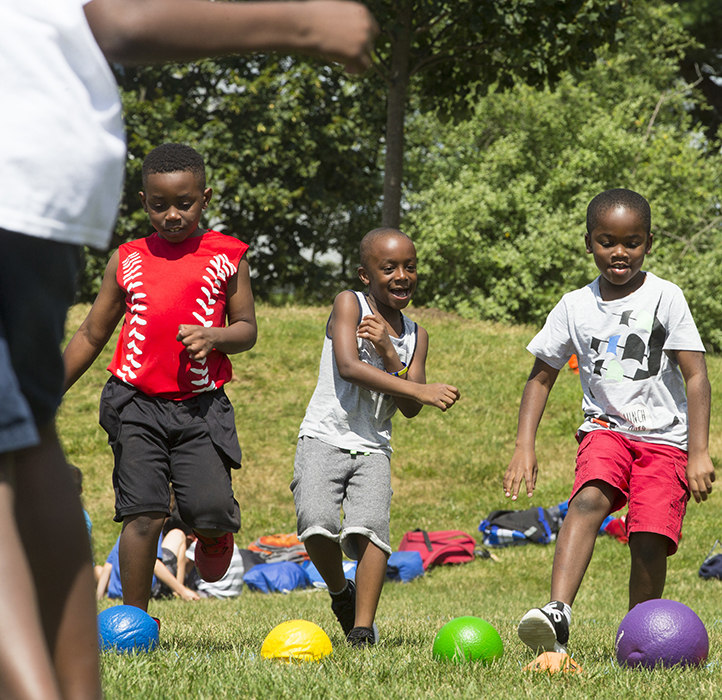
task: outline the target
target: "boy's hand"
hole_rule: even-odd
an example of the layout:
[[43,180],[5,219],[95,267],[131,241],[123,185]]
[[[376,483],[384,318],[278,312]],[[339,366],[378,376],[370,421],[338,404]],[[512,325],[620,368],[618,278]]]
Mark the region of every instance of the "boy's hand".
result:
[[182,586],[181,590],[173,595],[187,601],[197,601],[201,599],[199,595],[194,591],[184,586]]
[[707,453],[700,455],[689,455],[686,473],[690,491],[696,502],[706,501],[713,488],[712,485],[715,480],[715,471],[714,466],[708,454]]
[[184,345],[191,359],[196,360],[200,360],[204,358],[212,351],[215,346],[215,329],[196,325],[184,324],[180,324],[176,339]]
[[368,9],[360,3],[343,0],[311,0],[303,3],[303,12],[310,22],[307,30],[314,39],[312,43],[313,53],[322,55],[328,59],[343,64],[347,72],[354,74],[363,73],[371,63],[371,53],[375,39],[379,32],[378,26]]
[[538,468],[536,456],[534,450],[521,450],[517,448],[507,469],[503,481],[503,486],[506,497],[510,497],[513,501],[517,499],[520,489],[522,480],[525,480],[528,497],[532,497],[535,486],[537,476]]
[[396,354],[393,344],[387,331],[383,320],[374,315],[365,315],[361,321],[357,330],[357,337],[370,340],[374,346],[379,356],[383,359]]
[[441,383],[435,384],[418,384],[418,401],[425,405],[434,406],[445,412],[450,407],[460,398],[460,392],[456,387]]

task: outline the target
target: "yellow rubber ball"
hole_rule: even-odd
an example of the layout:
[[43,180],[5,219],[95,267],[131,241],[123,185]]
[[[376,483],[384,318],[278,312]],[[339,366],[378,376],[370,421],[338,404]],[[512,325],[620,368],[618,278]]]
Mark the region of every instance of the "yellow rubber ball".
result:
[[327,634],[317,624],[304,620],[292,620],[280,624],[273,628],[264,641],[260,654],[265,658],[273,659],[313,661],[318,661],[332,652],[332,644]]
[[503,656],[503,645],[499,634],[491,624],[477,617],[471,616],[464,616],[452,620],[444,625],[437,634],[433,643],[432,654],[434,658],[459,663],[471,661],[478,661],[486,665]]

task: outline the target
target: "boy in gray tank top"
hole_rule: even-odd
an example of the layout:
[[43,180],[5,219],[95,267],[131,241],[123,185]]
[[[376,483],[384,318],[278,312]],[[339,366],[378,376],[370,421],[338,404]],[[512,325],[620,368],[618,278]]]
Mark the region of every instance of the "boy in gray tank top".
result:
[[[409,237],[396,229],[382,228],[371,231],[361,240],[359,277],[369,289],[366,295],[345,290],[336,297],[326,330],[317,386],[301,425],[292,486],[296,508],[298,534],[329,590],[333,609],[350,645],[361,647],[375,643],[374,618],[385,576],[387,558],[391,553],[389,527],[391,490],[390,473],[391,417],[398,407],[407,418],[416,416],[425,404],[447,411],[459,398],[459,390],[447,384],[426,384],[425,365],[428,347],[428,333],[401,313],[410,300],[417,283],[415,247]],[[342,565],[342,553],[358,561],[355,581],[346,580]]]

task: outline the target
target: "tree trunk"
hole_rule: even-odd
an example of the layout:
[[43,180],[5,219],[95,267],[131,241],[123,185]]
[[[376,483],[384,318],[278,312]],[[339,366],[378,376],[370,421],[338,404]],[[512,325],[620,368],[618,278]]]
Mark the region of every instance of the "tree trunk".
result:
[[412,2],[405,2],[400,11],[398,29],[393,33],[391,52],[391,69],[387,102],[386,145],[382,216],[382,226],[398,228],[400,223],[401,193],[404,159],[404,123],[408,88],[412,23]]

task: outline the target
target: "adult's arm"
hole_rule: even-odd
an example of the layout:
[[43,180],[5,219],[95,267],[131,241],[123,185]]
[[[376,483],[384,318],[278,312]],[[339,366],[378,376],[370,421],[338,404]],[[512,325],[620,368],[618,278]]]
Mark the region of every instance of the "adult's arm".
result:
[[343,0],[317,0],[282,2],[208,2],[204,0],[90,0],[85,10],[90,27],[101,49],[110,61],[129,64],[156,63],[170,61],[182,62],[232,54],[256,52],[285,52],[307,54],[343,64],[350,73],[361,73],[370,65],[370,53],[378,28],[370,12],[360,3]]

